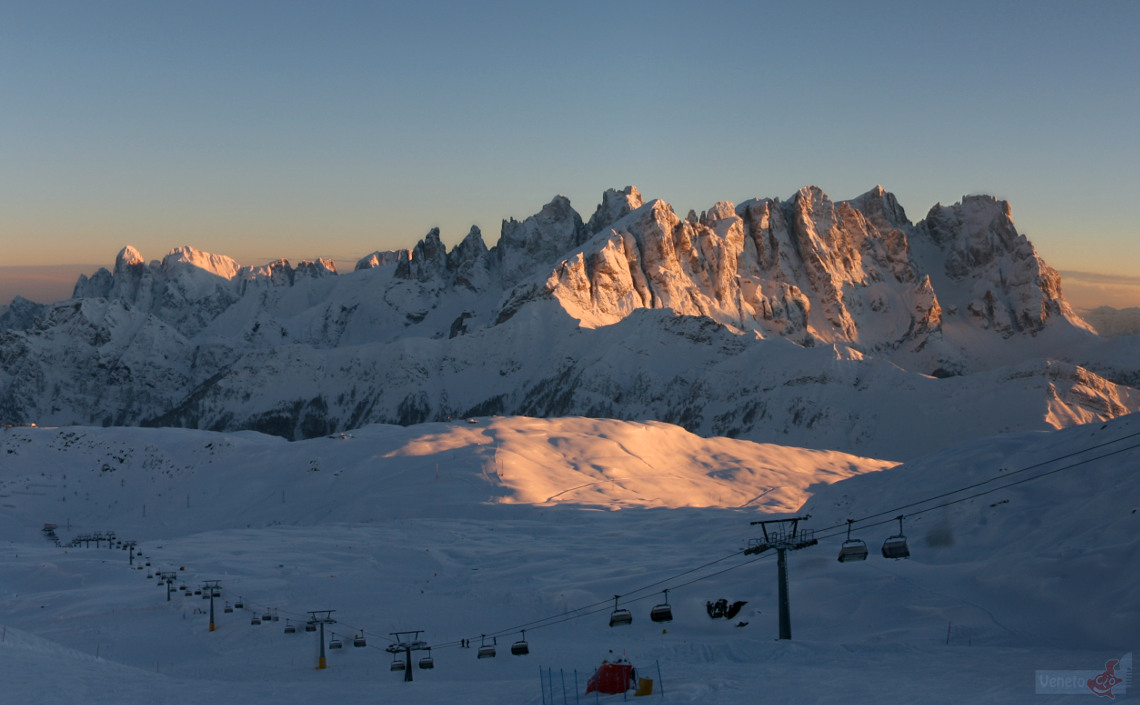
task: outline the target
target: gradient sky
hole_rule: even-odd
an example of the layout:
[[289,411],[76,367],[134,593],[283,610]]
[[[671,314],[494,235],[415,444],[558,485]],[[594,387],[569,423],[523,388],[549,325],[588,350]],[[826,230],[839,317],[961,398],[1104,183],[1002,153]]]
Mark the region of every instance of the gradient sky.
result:
[[582,2],[206,2],[0,0],[0,268],[85,263],[110,265],[121,246],[132,243],[150,260],[182,244],[230,256],[244,264],[329,257],[346,266],[373,250],[410,247],[434,225],[450,247],[476,223],[493,246],[503,218],[526,218],[560,192],[588,219],[605,188],[631,185],[684,211],[758,196],[787,198],[803,185],[816,184],[838,201],[880,185],[895,193],[913,221],[934,205],[983,191],[1011,202],[1016,223],[1051,265],[1140,284],[1140,3],[1128,2]]

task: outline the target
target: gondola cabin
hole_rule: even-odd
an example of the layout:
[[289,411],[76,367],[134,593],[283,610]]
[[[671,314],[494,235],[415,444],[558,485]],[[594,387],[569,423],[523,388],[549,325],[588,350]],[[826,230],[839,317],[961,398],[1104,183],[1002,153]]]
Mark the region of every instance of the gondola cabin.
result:
[[847,562],[866,560],[869,552],[865,542],[859,539],[851,539],[843,543],[837,560],[842,563]]
[[477,652],[477,659],[493,658],[496,656],[495,641],[491,644],[486,644],[485,639],[481,641],[481,645]]
[[650,614],[651,621],[658,623],[671,622],[673,618],[671,606],[668,602],[668,591],[664,590],[665,601],[653,607]]
[[899,559],[908,558],[910,554],[906,538],[903,532],[902,522],[904,517],[901,515],[897,517],[899,521],[899,533],[889,537],[884,541],[881,551],[884,558]]
[[611,614],[609,622],[610,627],[629,625],[632,623],[632,613],[627,609],[618,607],[618,600],[619,596],[614,595],[615,604],[615,608]]

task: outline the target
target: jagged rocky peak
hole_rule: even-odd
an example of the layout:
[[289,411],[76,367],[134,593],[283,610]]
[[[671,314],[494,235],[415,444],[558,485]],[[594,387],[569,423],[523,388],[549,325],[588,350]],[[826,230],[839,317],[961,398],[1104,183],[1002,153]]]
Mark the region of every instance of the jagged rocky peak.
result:
[[335,263],[331,260],[323,258],[318,258],[314,261],[304,260],[298,263],[294,270],[294,280],[302,278],[318,278],[337,275]]
[[242,268],[238,263],[228,256],[211,254],[188,246],[183,246],[173,249],[162,261],[162,269],[168,272],[185,265],[193,267],[226,279],[233,279]]
[[358,260],[354,268],[354,272],[364,269],[371,269],[384,266],[393,265],[399,262],[401,257],[406,258],[410,253],[406,250],[398,250],[394,251],[376,251]]
[[560,194],[543,207],[540,212],[520,222],[513,219],[503,221],[499,242],[491,251],[499,267],[499,272],[502,282],[507,285],[512,285],[533,274],[543,265],[552,264],[585,241],[589,233],[579,214],[573,208],[568,198]]
[[473,225],[465,238],[447,254],[447,269],[452,274],[454,283],[476,291],[482,290],[490,286],[490,267],[488,259],[488,249],[484,243],[480,229]]
[[145,264],[145,260],[137,249],[130,245],[126,245],[120,251],[116,257],[114,268],[116,273],[121,271],[127,267]]
[[906,228],[912,225],[903,208],[898,202],[894,194],[886,191],[880,184],[875,188],[847,202],[854,208],[860,212],[881,231]]
[[401,258],[397,264],[395,276],[402,279],[414,279],[420,281],[426,281],[445,272],[447,268],[447,256],[446,249],[440,238],[440,231],[437,227],[431,229],[417,244],[409,253],[406,258]]
[[643,205],[643,199],[636,187],[630,185],[621,190],[615,189],[609,189],[604,192],[601,202],[590,219],[586,229],[592,234],[599,232]]

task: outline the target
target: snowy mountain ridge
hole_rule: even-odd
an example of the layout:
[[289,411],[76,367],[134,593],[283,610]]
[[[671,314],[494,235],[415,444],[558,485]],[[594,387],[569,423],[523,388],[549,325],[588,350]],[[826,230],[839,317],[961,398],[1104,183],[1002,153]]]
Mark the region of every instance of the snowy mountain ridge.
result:
[[[78,280],[72,300],[34,311],[15,305],[0,338],[0,418],[9,423],[178,425],[219,430],[249,428],[294,438],[344,431],[370,422],[411,423],[487,413],[660,419],[705,435],[723,435],[899,458],[973,435],[1103,419],[1140,409],[1136,360],[1119,341],[1111,350],[1066,304],[1058,276],[1015,229],[1008,204],[983,195],[932,208],[924,220],[912,224],[893,195],[879,187],[850,201],[833,202],[817,187],[805,187],[788,200],[752,199],[737,205],[725,201],[681,219],[669,205],[630,188],[607,191],[588,222],[560,195],[524,221],[505,220],[496,246],[487,248],[477,227],[449,252],[434,229],[410,250],[372,253],[343,275],[327,260],[244,268],[229,258],[183,247],[150,264],[131,246],[119,253],[114,268]],[[996,426],[986,427],[972,408],[1018,400]],[[887,427],[913,430],[905,441]]]

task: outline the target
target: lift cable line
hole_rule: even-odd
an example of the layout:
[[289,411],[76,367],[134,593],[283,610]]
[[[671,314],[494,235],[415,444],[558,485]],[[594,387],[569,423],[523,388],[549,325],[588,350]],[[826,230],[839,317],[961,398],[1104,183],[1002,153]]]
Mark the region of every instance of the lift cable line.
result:
[[[884,511],[850,520],[853,523],[861,523],[863,529],[888,524],[900,519],[897,512],[970,490],[1126,440],[1140,436],[1140,432],[1136,432],[1039,462],[946,492],[928,497]],[[963,497],[913,511],[903,516],[915,516],[963,502],[1130,451],[1140,449],[1140,442],[1028,477],[1022,478]],[[630,591],[624,598],[627,603],[649,599],[652,595],[634,598],[628,596],[671,582],[670,589],[677,589],[709,579],[768,558],[771,553],[677,584],[674,580],[744,554],[749,549],[744,549]],[[610,600],[603,600],[523,625],[494,632],[498,634],[510,633],[522,627],[537,629],[608,611]],[[824,540],[843,535],[849,524],[846,522],[815,531],[815,540]],[[454,646],[460,642],[451,642],[440,646]],[[866,524],[869,520],[887,517],[878,521]],[[844,532],[836,532],[841,527]]]
[[[864,522],[868,520],[891,515],[906,509],[964,492],[1054,463],[1140,435],[1140,431],[1047,460],[1041,461],[1010,472],[1004,472],[984,480],[949,491],[854,520],[856,522]],[[1140,448],[1140,443],[1138,443],[1052,470],[1015,482],[973,495],[964,499],[975,498],[1002,489],[1068,469]],[[838,524],[818,530],[824,532],[845,526]],[[893,516],[886,521],[870,524],[865,527],[874,526],[894,520]],[[957,502],[951,502],[937,507],[948,506]],[[915,511],[909,514],[923,513]]]
[[[842,523],[816,530],[811,539],[816,542],[846,535],[853,524],[860,524],[860,530],[900,521],[904,518],[923,514],[977,498],[1140,448],[1138,443],[993,487],[965,496],[902,514],[898,512],[974,489],[1132,438],[1140,437],[1140,432],[1136,432],[1007,472],[955,489],[862,517],[846,520]],[[680,589],[771,558],[773,554],[751,552],[745,548],[634,589],[618,597],[628,604],[655,598],[658,592],[633,597],[668,583],[668,590]],[[482,635],[482,639],[515,633],[525,629],[533,630],[556,625],[613,610],[611,599],[605,599],[522,624]],[[709,573],[704,573],[680,583],[676,581],[740,556],[751,556],[747,560],[732,564]],[[440,648],[457,647],[471,639],[464,639],[440,643],[426,648]],[[317,624],[311,621],[306,624],[306,632]]]

